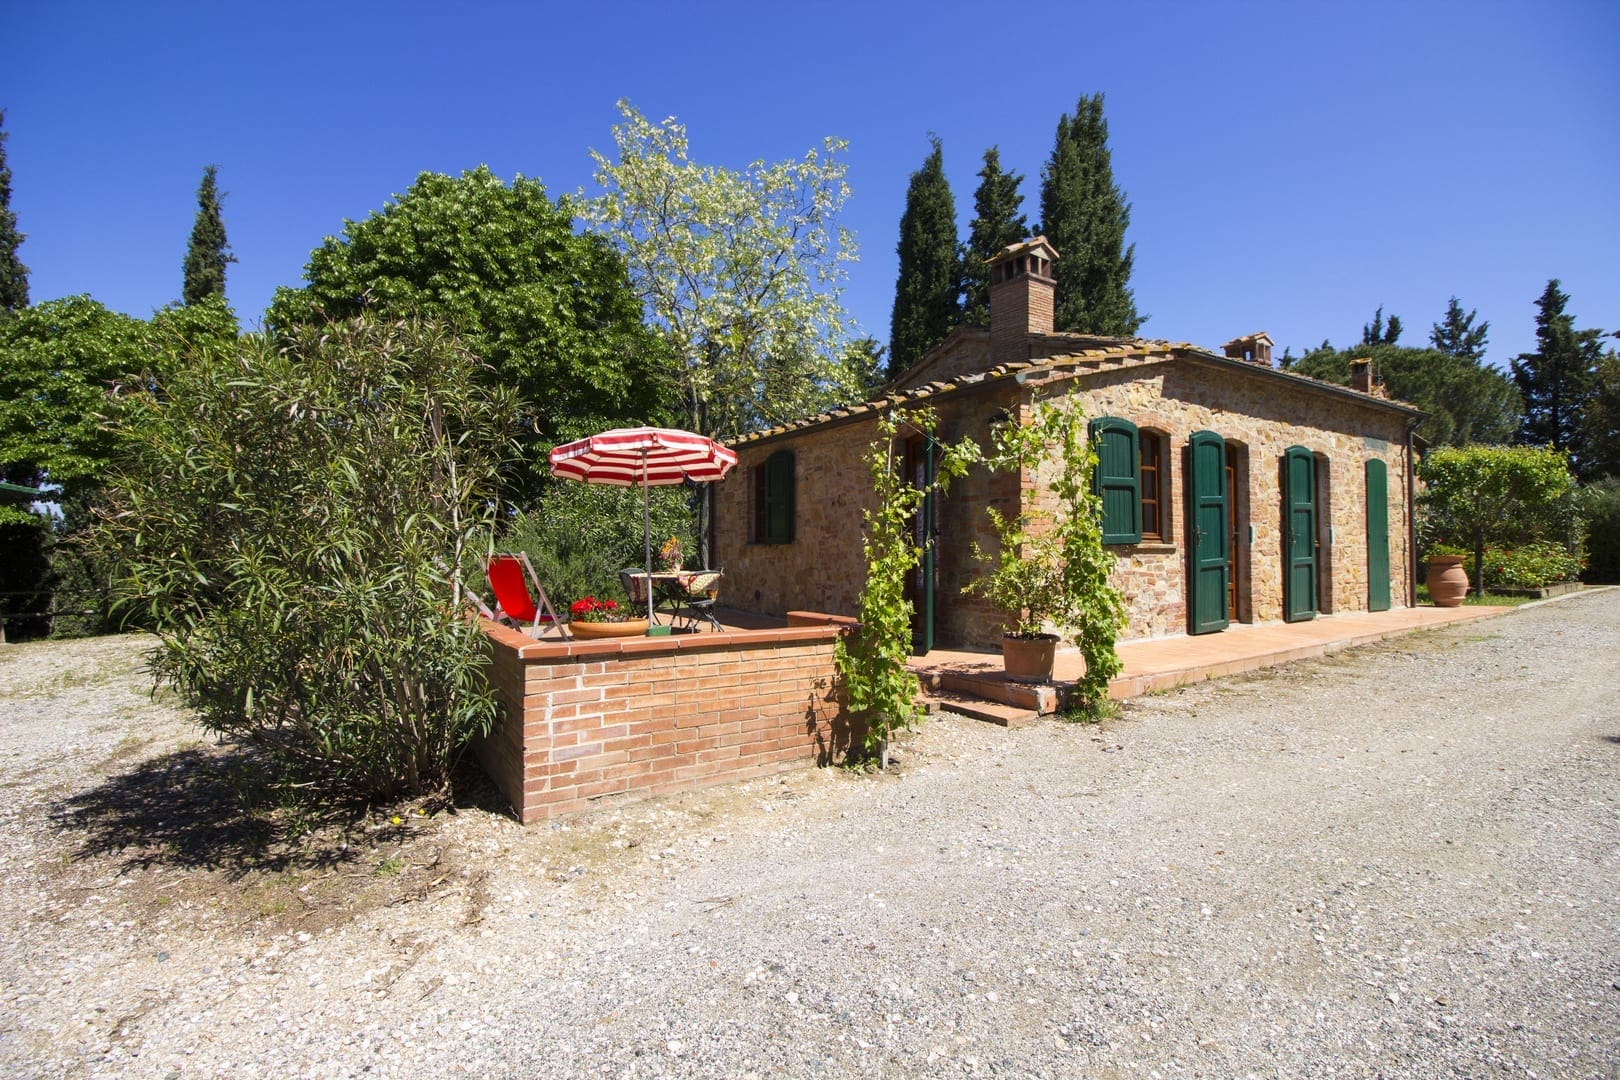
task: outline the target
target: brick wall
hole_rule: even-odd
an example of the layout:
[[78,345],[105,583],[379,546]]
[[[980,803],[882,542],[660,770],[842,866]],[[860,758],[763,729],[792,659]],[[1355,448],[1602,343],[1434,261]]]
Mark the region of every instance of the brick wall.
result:
[[524,823],[581,810],[601,802],[673,792],[768,773],[810,760],[829,762],[846,751],[852,738],[838,701],[832,655],[840,626],[801,612],[792,627],[775,630],[594,641],[539,641],[495,623],[483,622],[491,653],[490,674],[504,717],[490,736],[474,744],[474,754]]

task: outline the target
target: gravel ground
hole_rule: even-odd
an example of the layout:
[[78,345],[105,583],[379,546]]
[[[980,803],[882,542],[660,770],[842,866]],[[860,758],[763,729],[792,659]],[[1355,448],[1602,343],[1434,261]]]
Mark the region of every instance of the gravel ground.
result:
[[898,770],[878,777],[812,769],[525,829],[473,801],[454,813],[376,818],[257,846],[207,828],[206,778],[232,762],[138,677],[139,638],[0,649],[0,758],[6,765],[0,852],[1,1070],[13,1075],[566,1076],[924,1075],[1069,1076],[1620,1076],[1620,590],[1609,590],[1268,672],[1141,699],[1102,728],[1045,722],[1014,732],[947,715],[901,743]]

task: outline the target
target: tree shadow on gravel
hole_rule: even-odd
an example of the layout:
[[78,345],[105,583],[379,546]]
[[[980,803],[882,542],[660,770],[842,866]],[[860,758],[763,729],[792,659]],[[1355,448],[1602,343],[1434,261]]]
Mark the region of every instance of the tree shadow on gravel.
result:
[[232,881],[257,872],[331,869],[366,861],[361,851],[386,842],[405,843],[419,833],[421,821],[414,813],[474,811],[512,818],[511,807],[469,753],[457,764],[450,795],[406,805],[378,806],[355,800],[339,801],[276,785],[265,757],[249,745],[228,744],[217,747],[188,748],[152,758],[52,806],[49,817],[59,832],[80,837],[75,861],[112,857],[124,871],[165,867],[223,872]]
[[56,804],[50,811],[52,823],[64,834],[82,834],[75,860],[112,856],[127,870],[161,866],[222,871],[233,881],[251,872],[330,868],[354,861],[355,853],[346,842],[350,829],[365,816],[365,807],[349,803],[323,804],[307,796],[295,797],[273,785],[264,763],[251,748],[229,745],[218,748],[189,748],[152,758]]

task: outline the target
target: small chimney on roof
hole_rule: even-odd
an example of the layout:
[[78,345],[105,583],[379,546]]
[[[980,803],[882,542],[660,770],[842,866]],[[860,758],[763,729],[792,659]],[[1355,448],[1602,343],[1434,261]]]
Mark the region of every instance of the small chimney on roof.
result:
[[1352,389],[1365,394],[1374,394],[1373,362],[1371,358],[1358,358],[1352,360],[1350,364],[1350,384]]
[[1254,363],[1262,366],[1271,367],[1273,342],[1264,331],[1230,340],[1222,347],[1225,356]]
[[988,292],[992,363],[1028,358],[1027,337],[1031,334],[1051,334],[1054,327],[1055,280],[1051,264],[1059,255],[1043,235],[1008,246],[988,261],[990,280]]

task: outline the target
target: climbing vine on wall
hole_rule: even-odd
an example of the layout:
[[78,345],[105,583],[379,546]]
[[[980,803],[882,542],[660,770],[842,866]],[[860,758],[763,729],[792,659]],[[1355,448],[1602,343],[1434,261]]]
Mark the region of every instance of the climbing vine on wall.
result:
[[[1039,610],[1065,639],[1074,641],[1085,662],[1085,673],[1070,692],[1070,712],[1096,713],[1106,705],[1108,682],[1123,669],[1116,648],[1117,635],[1127,619],[1123,594],[1108,580],[1116,559],[1102,541],[1102,502],[1091,486],[1098,460],[1095,446],[1088,441],[1083,414],[1071,398],[1066,404],[1055,400],[1035,400],[1026,423],[1009,423],[996,428],[993,452],[986,460],[992,467],[1034,477],[1036,489],[1050,493],[1051,509],[1031,507],[1001,531],[1004,545],[995,575],[1012,563],[1040,560],[1050,572],[1039,576],[1051,581],[1057,588],[1026,598],[1022,608]],[[1023,542],[1016,555],[1005,548],[1010,536]]]
[[[905,598],[906,579],[919,566],[921,551],[914,539],[913,524],[928,491],[912,485],[901,473],[895,460],[896,438],[906,431],[934,439],[938,419],[932,412],[895,410],[879,418],[877,436],[865,456],[879,505],[864,514],[863,549],[868,571],[859,606],[859,626],[837,643],[836,662],[852,712],[865,724],[864,747],[868,755],[880,755],[892,732],[911,729],[919,717],[917,677],[905,666],[911,653],[913,605]],[[966,438],[955,444],[939,443],[934,490],[939,492],[981,458],[978,446]]]

